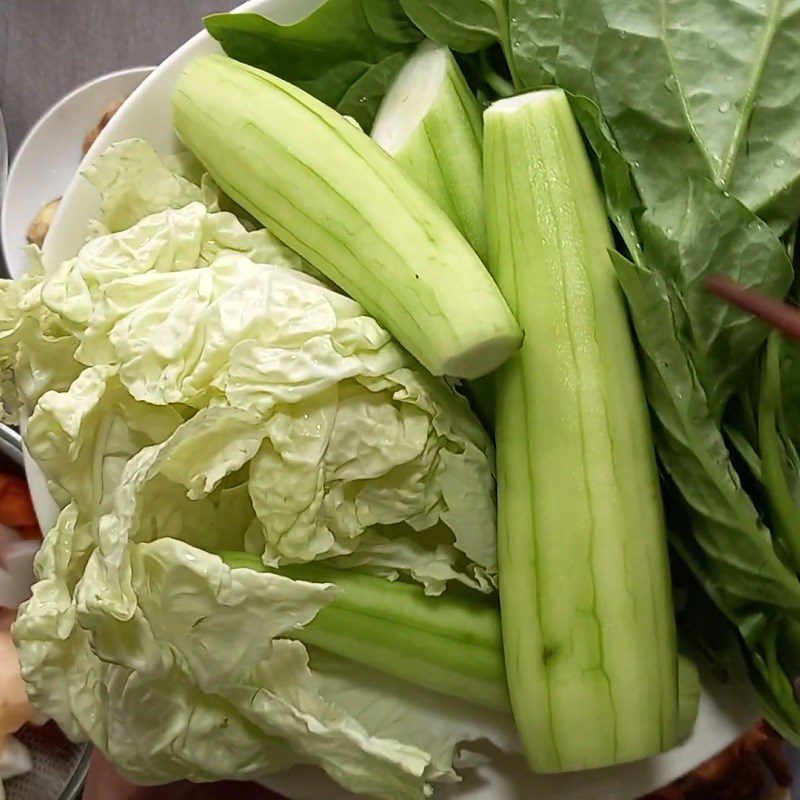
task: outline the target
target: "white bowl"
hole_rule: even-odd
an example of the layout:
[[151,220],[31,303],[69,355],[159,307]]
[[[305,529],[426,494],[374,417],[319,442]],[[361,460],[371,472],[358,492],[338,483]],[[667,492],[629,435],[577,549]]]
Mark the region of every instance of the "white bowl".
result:
[[136,67],[104,75],[82,85],[61,99],[44,114],[30,131],[18,149],[9,173],[0,213],[0,239],[3,249],[3,257],[10,275],[16,279],[26,270],[26,259],[23,251],[28,227],[44,204],[62,195],[74,177],[82,157],[81,150],[84,136],[97,123],[107,106],[116,99],[128,96],[154,68],[150,67]]
[[[516,758],[496,760],[480,768],[479,779],[436,792],[435,797],[463,800],[521,800],[534,797],[538,800],[630,800],[662,786],[692,769],[730,743],[756,721],[758,714],[748,691],[743,686],[715,684],[709,677],[705,681],[699,717],[690,740],[668,753],[639,763],[597,771],[555,776],[534,775]],[[209,35],[202,32],[173,54],[141,85],[100,136],[86,158],[91,160],[112,143],[131,137],[142,137],[163,153],[175,151],[179,146],[171,125],[171,91],[183,67],[194,57],[219,51],[219,47]],[[82,243],[88,220],[99,212],[99,200],[96,193],[84,179],[76,178],[69,186],[45,245],[45,266],[49,269],[76,254]],[[292,800],[355,800],[354,796],[336,787],[315,769],[296,769],[282,775],[269,778],[264,782]],[[253,0],[240,7],[240,11],[262,12],[279,22],[288,23],[300,19],[320,4],[320,0]],[[40,470],[28,458],[27,467],[36,506],[43,529],[49,529],[54,522],[56,510]]]

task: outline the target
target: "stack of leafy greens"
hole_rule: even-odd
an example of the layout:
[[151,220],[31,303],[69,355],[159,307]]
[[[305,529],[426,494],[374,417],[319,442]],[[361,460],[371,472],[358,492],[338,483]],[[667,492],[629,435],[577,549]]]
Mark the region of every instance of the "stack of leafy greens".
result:
[[[316,764],[353,792],[379,797],[422,798],[432,782],[457,780],[453,765],[463,743],[487,737],[500,746],[515,747],[510,718],[428,692],[428,687],[502,711],[507,707],[497,607],[487,595],[496,583],[495,515],[491,444],[463,398],[420,368],[358,304],[306,273],[303,261],[235,208],[189,157],[167,165],[143,141],[131,139],[111,147],[85,174],[101,193],[103,213],[78,255],[47,276],[36,263],[23,281],[2,283],[1,366],[15,375],[3,398],[28,414],[26,441],[62,510],[37,559],[38,581],[13,630],[30,699],[76,739],[91,739],[127,776],[140,783],[260,776],[297,764]],[[462,584],[466,599],[451,589],[439,599],[448,584]],[[419,689],[389,676],[415,680]]]
[[216,15],[206,19],[207,28],[230,56],[281,76],[356,119],[368,131],[389,84],[423,36],[454,49],[478,99],[484,101],[553,83],[570,92],[572,107],[592,151],[618,241],[613,260],[627,300],[645,372],[646,390],[654,421],[657,450],[668,492],[672,546],[699,585],[688,588],[692,602],[680,616],[685,630],[727,664],[745,668],[772,723],[793,741],[800,742],[800,712],[792,681],[800,666],[797,622],[800,611],[800,474],[798,410],[800,367],[796,351],[769,335],[763,325],[706,294],[703,278],[719,272],[779,298],[788,295],[795,279],[792,261],[800,204],[800,53],[800,14],[795,4],[772,0],[705,0],[633,3],[619,0],[329,0],[303,22],[283,28],[255,15]]

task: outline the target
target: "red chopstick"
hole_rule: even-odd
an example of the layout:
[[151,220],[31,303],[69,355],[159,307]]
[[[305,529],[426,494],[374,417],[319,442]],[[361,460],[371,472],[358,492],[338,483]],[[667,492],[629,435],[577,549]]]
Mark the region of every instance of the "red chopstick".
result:
[[746,288],[736,281],[724,275],[712,275],[705,279],[705,287],[711,292],[717,296],[742,310],[750,313],[794,340],[800,341],[800,309],[787,303],[772,298],[759,291]]

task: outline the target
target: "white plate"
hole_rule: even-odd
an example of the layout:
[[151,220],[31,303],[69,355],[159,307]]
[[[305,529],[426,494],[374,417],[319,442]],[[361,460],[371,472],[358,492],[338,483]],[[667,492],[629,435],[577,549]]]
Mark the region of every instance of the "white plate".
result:
[[82,85],[61,99],[42,116],[20,145],[11,167],[0,213],[0,239],[3,249],[3,257],[11,276],[17,278],[26,270],[26,262],[24,252],[28,227],[44,204],[62,195],[74,177],[82,156],[81,150],[84,136],[97,123],[107,106],[116,99],[128,96],[154,68],[150,67],[136,67],[104,75]]
[[[758,714],[746,689],[740,686],[720,686],[707,679],[695,731],[688,742],[666,754],[635,764],[598,771],[556,776],[535,776],[517,758],[492,761],[460,786],[436,794],[436,798],[477,800],[630,800],[662,786],[693,768],[730,743],[756,721]],[[197,56],[220,51],[218,45],[204,32],[192,39],[169,58],[144,82],[100,136],[86,158],[91,160],[112,143],[130,137],[143,137],[163,154],[180,147],[172,129],[170,114],[171,91],[184,65]],[[88,220],[99,211],[98,196],[85,180],[77,177],[70,185],[45,245],[45,265],[49,269],[77,253],[82,243]],[[353,796],[336,787],[316,770],[296,769],[286,774],[269,778],[265,783],[293,800],[356,800]],[[303,17],[319,4],[321,0],[253,0],[238,9],[266,13],[278,22],[291,22]],[[55,518],[55,508],[40,470],[28,459],[27,467],[37,511],[43,528],[48,530]]]

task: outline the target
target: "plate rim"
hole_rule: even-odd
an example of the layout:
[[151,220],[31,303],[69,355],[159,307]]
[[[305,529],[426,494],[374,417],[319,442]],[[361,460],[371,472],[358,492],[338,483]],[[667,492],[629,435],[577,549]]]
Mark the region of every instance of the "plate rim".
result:
[[118,69],[86,80],[55,101],[42,113],[17,146],[9,165],[0,205],[0,254],[11,277],[16,278],[7,266],[12,262],[9,257],[11,245],[8,235],[11,215],[9,198],[13,199],[17,183],[20,179],[18,173],[26,153],[55,115],[71,104],[75,99],[94,90],[99,86],[119,79],[141,75],[142,82],[157,69],[156,65],[143,65]]

